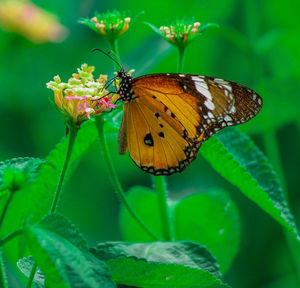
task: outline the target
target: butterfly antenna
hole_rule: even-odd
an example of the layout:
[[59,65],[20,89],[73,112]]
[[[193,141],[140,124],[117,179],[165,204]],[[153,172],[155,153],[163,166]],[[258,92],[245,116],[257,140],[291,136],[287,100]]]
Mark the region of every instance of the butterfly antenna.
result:
[[[116,53],[112,50],[111,50],[107,53],[109,54],[113,54],[114,56],[118,61],[118,63],[122,63],[121,62]],[[123,65],[119,64],[120,67],[122,71],[125,71],[123,67]]]
[[[114,51],[110,51],[107,53],[104,51],[98,48],[95,48],[91,50],[93,51],[91,52],[98,51],[102,53],[108,57],[113,61],[119,66],[122,71],[123,69],[123,68],[121,64],[115,59],[110,55],[109,54]],[[114,52],[114,56],[120,61],[119,59],[115,54]]]

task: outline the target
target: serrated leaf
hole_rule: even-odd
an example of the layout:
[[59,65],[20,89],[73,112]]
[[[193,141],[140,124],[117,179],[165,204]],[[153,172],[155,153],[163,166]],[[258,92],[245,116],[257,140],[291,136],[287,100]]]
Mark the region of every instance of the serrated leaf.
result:
[[[17,265],[21,272],[28,278],[30,276],[32,268],[34,264],[34,260],[31,255],[30,257],[19,259],[19,262],[18,260]],[[41,270],[38,267],[37,269],[33,280],[32,287],[35,288],[44,288],[45,286],[45,277]]]
[[117,242],[108,242],[98,244],[96,248],[91,250],[94,255],[98,258],[105,261],[110,266],[113,279],[118,283],[132,286],[148,288],[171,287],[175,288],[194,287],[225,287],[220,279],[221,275],[216,260],[206,248],[197,243],[185,241],[179,242],[161,242],[139,243]]
[[0,187],[4,185],[13,189],[16,190],[22,189],[25,186],[30,182],[33,182],[38,175],[38,172],[42,164],[46,161],[38,158],[26,157],[21,157],[19,158],[15,158],[0,162]]
[[[46,286],[52,288],[78,287],[87,288],[91,287],[96,288],[112,288],[117,286],[111,280],[107,265],[102,261],[93,256],[82,243],[82,237],[77,228],[61,216],[55,215],[51,215],[43,219],[40,224],[36,224],[26,227],[24,231],[24,235],[28,243],[29,248],[37,264],[43,272],[46,278]],[[64,224],[66,232],[61,231]],[[56,230],[55,225],[58,225]]]
[[51,231],[61,236],[69,241],[78,248],[83,251],[88,251],[88,248],[87,243],[83,236],[77,227],[68,219],[64,216],[59,214],[50,214],[52,215],[48,215],[40,221],[39,226],[40,227],[46,230]]
[[180,201],[176,206],[174,213],[174,220],[175,238],[178,240],[191,240],[205,245],[212,253],[216,257],[222,273],[224,273],[229,269],[236,254],[238,252],[240,236],[240,223],[239,214],[235,203],[231,201],[228,194],[224,191],[218,190],[212,190],[201,193],[192,195],[182,199]]
[[[176,204],[172,204],[173,208],[175,237],[176,240],[189,240],[194,241],[206,246],[213,254],[217,259],[223,273],[229,268],[233,259],[237,252],[239,244],[240,231],[239,216],[236,205],[232,202],[227,194],[223,191],[209,191],[199,194],[195,194],[182,199]],[[127,196],[128,200],[145,223],[149,227],[158,235],[162,237],[160,215],[157,204],[158,202],[156,194],[153,190],[140,186],[136,186],[128,191]],[[139,242],[152,241],[150,237],[136,222],[128,212],[126,208],[122,205],[120,213],[120,225],[123,236],[126,241]]]
[[242,133],[237,128],[226,128],[223,133],[220,133],[203,144],[200,150],[203,157],[208,160],[214,169],[218,172],[226,179],[241,190],[247,197],[260,206],[263,210],[269,214],[282,225],[290,231],[300,241],[299,234],[295,224],[294,218],[289,209],[277,176],[268,160],[264,155],[248,136]]
[[[19,228],[27,217],[30,216],[30,221],[35,222],[40,219],[48,212],[62,167],[64,162],[68,141],[68,140],[65,136],[60,143],[49,154],[46,159],[46,162],[50,165],[43,165],[39,171],[38,175],[34,182],[20,190],[14,197],[7,212],[6,218],[3,224],[2,232],[6,234]],[[93,122],[91,121],[82,125],[75,142],[69,167],[71,172],[76,162],[97,138],[97,132]],[[66,182],[70,173],[67,173],[65,180]]]

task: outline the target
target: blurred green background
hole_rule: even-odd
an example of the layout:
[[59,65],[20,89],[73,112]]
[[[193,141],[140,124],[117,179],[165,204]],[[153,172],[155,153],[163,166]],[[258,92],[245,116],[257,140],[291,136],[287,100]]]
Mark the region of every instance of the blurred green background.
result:
[[[279,148],[282,166],[274,163],[277,169],[282,168],[286,182],[290,206],[298,224],[300,221],[300,195],[299,191],[300,141],[299,119],[300,95],[300,55],[299,18],[300,2],[296,0],[277,1],[239,0],[178,0],[152,1],[126,0],[101,1],[85,0],[47,1],[35,0],[34,4],[58,16],[61,22],[69,31],[68,36],[60,43],[37,44],[18,34],[7,30],[2,23],[0,29],[0,160],[23,156],[28,156],[44,158],[65,134],[65,127],[62,119],[49,101],[52,91],[46,89],[46,84],[58,73],[65,82],[83,62],[96,67],[96,74],[107,74],[112,76],[113,63],[103,55],[91,52],[92,48],[110,49],[106,40],[98,34],[77,22],[80,17],[93,17],[96,10],[101,13],[111,9],[130,10],[132,17],[141,11],[145,12],[119,40],[120,58],[127,69],[136,69],[135,76],[158,72],[176,72],[177,60],[177,51],[141,22],[146,21],[158,27],[167,24],[175,18],[193,17],[201,23],[215,22],[219,24],[220,29],[210,29],[187,48],[184,72],[218,77],[234,81],[255,89],[264,98],[264,106],[258,117],[240,127],[253,138],[258,146],[268,154]],[[281,226],[217,174],[206,161],[199,157],[185,172],[167,178],[171,198],[215,188],[224,188],[236,202],[240,213],[242,228],[240,248],[232,267],[224,278],[233,287],[254,288],[299,287],[300,275],[298,277]],[[118,223],[119,203],[114,193],[97,142],[81,160],[65,188],[58,210],[70,218],[80,229],[91,245],[101,241],[122,239]],[[150,177],[135,166],[128,156],[118,156],[116,135],[110,135],[110,145],[121,182],[127,190],[134,185],[152,186]],[[15,263],[11,262],[11,270],[15,270]],[[277,161],[271,154],[271,161]],[[11,272],[11,279],[17,276]],[[13,287],[19,287],[16,281]]]

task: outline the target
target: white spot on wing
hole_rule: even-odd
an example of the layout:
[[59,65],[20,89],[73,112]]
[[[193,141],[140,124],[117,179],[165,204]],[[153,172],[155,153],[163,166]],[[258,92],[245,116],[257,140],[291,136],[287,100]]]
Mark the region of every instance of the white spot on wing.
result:
[[224,118],[225,121],[228,122],[232,121],[232,118],[228,115],[227,114]]
[[204,79],[196,76],[193,76],[191,77],[194,82],[196,90],[210,100],[212,100],[212,96],[208,88],[208,86]]
[[208,99],[204,102],[204,103],[209,110],[214,110],[215,108],[215,104],[214,106],[213,102]]
[[231,110],[230,108],[229,113],[235,113],[236,111],[236,109],[234,105],[232,105]]
[[223,88],[225,88],[231,92],[232,92],[232,88],[229,82],[225,80],[217,78],[215,78],[214,81],[215,82],[218,84],[222,85]]
[[259,97],[257,101],[260,106],[262,103],[261,99]]
[[213,119],[214,117],[213,113],[209,112],[207,113],[209,114],[207,114],[209,118]]
[[185,74],[179,74],[179,77],[185,77]]

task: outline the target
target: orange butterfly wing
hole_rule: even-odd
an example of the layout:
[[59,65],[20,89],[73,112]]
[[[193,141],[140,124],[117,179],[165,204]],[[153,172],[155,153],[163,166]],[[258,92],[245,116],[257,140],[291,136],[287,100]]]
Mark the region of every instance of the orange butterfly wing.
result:
[[131,157],[137,165],[147,172],[157,175],[168,175],[184,170],[190,162],[194,160],[202,142],[224,127],[237,125],[247,121],[256,115],[261,108],[262,100],[254,91],[237,83],[216,78],[186,74],[151,74],[134,79],[132,88],[134,95],[134,99],[124,103],[123,116],[119,134],[119,151],[125,154],[127,146]]

